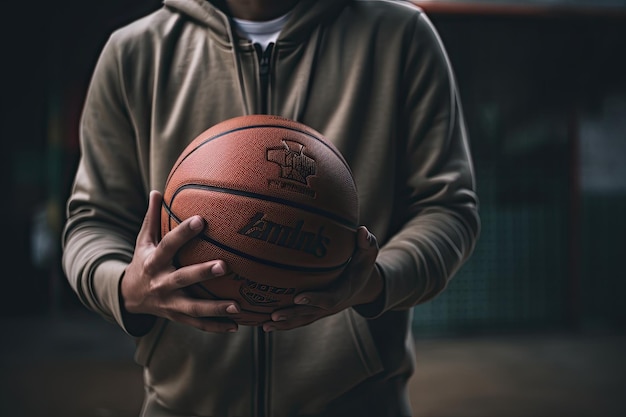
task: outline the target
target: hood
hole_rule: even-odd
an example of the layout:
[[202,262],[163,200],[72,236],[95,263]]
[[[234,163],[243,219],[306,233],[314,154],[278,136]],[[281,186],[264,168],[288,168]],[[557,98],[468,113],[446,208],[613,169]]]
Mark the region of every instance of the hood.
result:
[[[290,20],[286,24],[280,36],[281,41],[288,43],[296,43],[309,36],[312,29],[317,26],[333,19],[351,0],[300,0],[295,7]],[[205,25],[227,43],[230,39],[230,21],[228,16],[212,2],[207,0],[164,0],[163,5],[188,16],[200,24]]]

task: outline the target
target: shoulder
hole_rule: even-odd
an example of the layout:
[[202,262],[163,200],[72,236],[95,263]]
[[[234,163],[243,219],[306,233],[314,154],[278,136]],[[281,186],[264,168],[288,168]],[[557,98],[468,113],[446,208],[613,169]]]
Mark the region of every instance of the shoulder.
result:
[[359,26],[366,30],[370,31],[374,28],[383,31],[383,33],[415,33],[424,30],[431,31],[433,28],[425,12],[413,2],[404,0],[351,0],[344,12],[343,17],[351,21],[358,30]]
[[422,46],[432,46],[438,44],[438,35],[434,26],[425,12],[412,1],[400,0],[351,0],[347,5],[337,22],[338,26],[345,28],[356,33],[363,39],[375,37],[382,43],[386,43],[389,47],[394,46],[403,48],[414,48]]
[[412,1],[404,0],[354,0],[350,2],[351,7],[369,14],[372,16],[383,16],[388,19],[410,20],[424,14],[424,11]]
[[149,69],[143,66],[152,66],[165,54],[169,54],[176,49],[181,42],[189,41],[188,37],[190,32],[198,34],[197,22],[193,21],[183,14],[164,6],[159,9],[112,31],[106,41],[101,54],[103,60],[117,66],[123,71],[127,69],[134,73]]
[[108,42],[120,47],[159,41],[167,35],[168,30],[175,21],[180,19],[180,14],[171,12],[168,8],[163,7],[155,11],[131,22],[114,30],[111,34]]

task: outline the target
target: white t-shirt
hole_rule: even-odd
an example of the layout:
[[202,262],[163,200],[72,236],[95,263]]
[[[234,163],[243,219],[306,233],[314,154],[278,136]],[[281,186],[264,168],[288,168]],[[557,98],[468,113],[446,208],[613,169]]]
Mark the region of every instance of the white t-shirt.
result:
[[266,21],[252,21],[235,18],[233,18],[237,30],[240,36],[250,39],[253,43],[259,43],[264,51],[269,44],[276,41],[281,31],[289,17],[289,13],[272,20]]

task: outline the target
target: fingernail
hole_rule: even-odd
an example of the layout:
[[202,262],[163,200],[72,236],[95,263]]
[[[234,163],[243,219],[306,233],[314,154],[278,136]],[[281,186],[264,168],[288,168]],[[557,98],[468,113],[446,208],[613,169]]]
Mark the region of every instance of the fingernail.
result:
[[278,322],[282,321],[286,321],[287,319],[287,317],[285,316],[279,316],[275,319],[272,320]]
[[211,267],[211,271],[214,276],[220,276],[224,275],[225,272],[223,267],[220,263],[216,263]]
[[232,333],[237,332],[238,329],[235,327],[230,327],[232,328],[228,328],[227,331],[227,332]]
[[226,308],[226,312],[232,314],[236,314],[240,312],[237,306],[233,304],[231,304]]
[[298,298],[294,299],[294,303],[297,304],[309,304],[310,302],[309,298],[305,297],[301,297],[303,298]]
[[276,330],[276,327],[271,325],[264,325],[263,328],[264,331],[268,333]]
[[203,225],[203,222],[200,217],[195,216],[191,219],[190,224],[190,228],[193,230],[198,230],[202,229]]

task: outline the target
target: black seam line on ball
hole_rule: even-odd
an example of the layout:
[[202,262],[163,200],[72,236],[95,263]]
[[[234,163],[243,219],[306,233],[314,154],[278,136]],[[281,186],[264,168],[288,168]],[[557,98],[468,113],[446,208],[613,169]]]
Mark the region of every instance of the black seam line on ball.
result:
[[216,192],[246,197],[271,202],[291,207],[322,216],[350,229],[352,231],[356,231],[357,226],[349,220],[330,212],[303,204],[298,203],[285,199],[252,192],[222,187],[213,186],[202,184],[185,184],[176,190],[171,199],[172,203],[178,194],[185,189],[201,189]]
[[214,136],[209,137],[204,140],[195,148],[189,154],[193,153],[194,151],[208,142],[219,138],[225,135],[236,132],[250,129],[263,128],[276,128],[283,129],[295,132],[301,133],[319,142],[328,149],[336,155],[348,170],[350,170],[350,168],[345,160],[343,156],[330,146],[325,141],[318,137],[304,130],[292,127],[282,125],[278,124],[258,124],[254,125],[246,126],[232,129],[228,131],[220,133]]
[[[255,256],[231,247],[209,237],[204,234],[197,236],[199,239],[242,258],[264,265],[290,271],[314,274],[331,272],[339,270],[345,267],[350,262],[351,257],[344,262],[338,265],[326,267],[309,267],[286,264],[261,258]],[[167,204],[163,203],[163,206],[167,212],[170,218],[174,219],[179,224],[183,221],[172,213]]]
[[171,175],[185,159],[191,155],[199,148],[207,143],[234,132],[255,128],[278,128],[301,133],[319,142],[336,155],[351,174],[352,172],[350,167],[342,154],[339,153],[323,140],[307,131],[291,127],[281,125],[267,124],[256,124],[258,125],[253,125],[236,128],[220,133],[214,136],[211,136],[205,139],[186,155],[172,171],[166,180],[166,184],[169,183],[169,178]]

